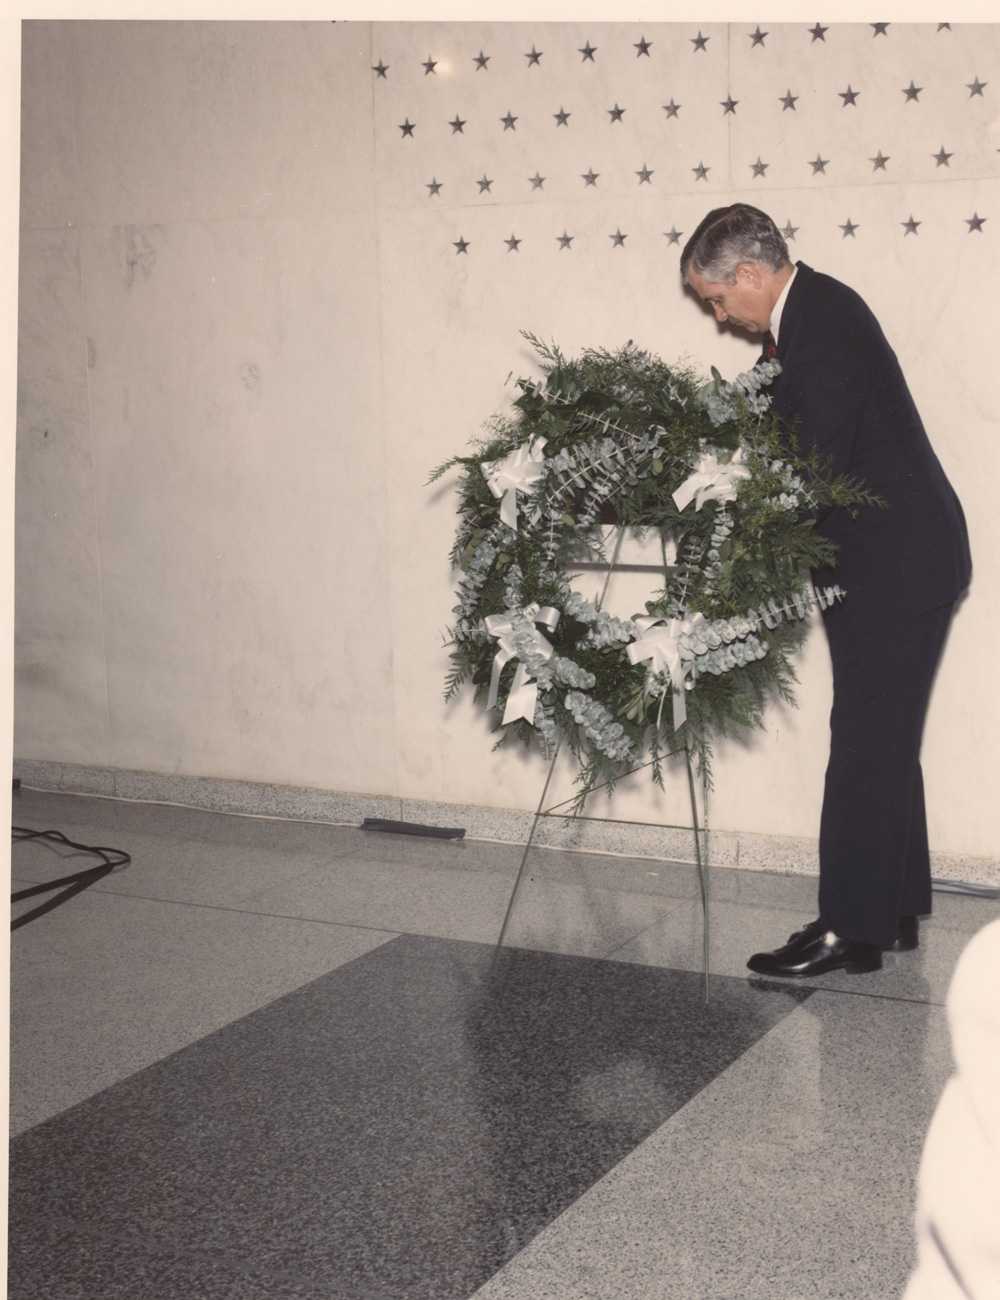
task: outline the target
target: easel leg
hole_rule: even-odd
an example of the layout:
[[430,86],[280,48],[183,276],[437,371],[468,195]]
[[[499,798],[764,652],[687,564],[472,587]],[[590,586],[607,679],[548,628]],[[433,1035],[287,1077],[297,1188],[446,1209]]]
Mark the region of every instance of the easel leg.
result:
[[687,770],[695,861],[698,869],[703,919],[703,964],[707,997],[710,968],[710,915],[708,893],[707,841],[703,852],[691,751],[685,738],[685,758]]
[[529,855],[546,800],[552,778],[562,744],[558,742],[550,762],[544,786],[524,849],[519,867],[511,893],[496,946],[496,952],[502,947]]

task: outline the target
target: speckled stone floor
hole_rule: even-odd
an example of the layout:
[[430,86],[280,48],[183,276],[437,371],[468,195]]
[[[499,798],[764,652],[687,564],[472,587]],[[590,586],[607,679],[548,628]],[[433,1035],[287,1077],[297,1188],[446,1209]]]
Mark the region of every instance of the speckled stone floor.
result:
[[[15,1300],[464,1300],[869,1300],[900,1295],[912,1262],[913,1185],[924,1134],[951,1065],[943,1002],[951,971],[968,937],[998,914],[997,902],[940,895],[916,953],[889,955],[880,974],[796,983],[747,979],[746,954],[777,942],[814,912],[814,881],[718,868],[711,876],[712,975],[701,974],[701,920],[694,872],[684,865],[543,851],[534,856],[503,953],[493,947],[521,853],[515,846],[421,839],[24,790],[14,798],[14,823],[128,850],[134,862],[14,933],[10,1296]],[[14,888],[55,878],[85,863],[35,842],[14,846]]]

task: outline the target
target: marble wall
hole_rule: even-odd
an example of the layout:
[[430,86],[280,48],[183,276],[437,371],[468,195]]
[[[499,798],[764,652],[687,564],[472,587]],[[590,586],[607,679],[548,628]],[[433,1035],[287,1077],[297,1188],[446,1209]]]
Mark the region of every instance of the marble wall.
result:
[[[925,764],[933,845],[944,853],[996,855],[1000,832],[989,772],[999,753],[1000,709],[988,687],[998,620],[997,400],[990,321],[998,291],[1000,27],[928,24],[730,25],[558,23],[26,23],[24,27],[21,325],[19,364],[16,754],[22,758],[297,785],[443,803],[532,808],[544,777],[543,762],[492,750],[486,722],[467,698],[441,704],[451,592],[446,560],[455,518],[449,483],[424,487],[429,469],[460,448],[509,397],[505,376],[534,369],[521,328],[558,340],[564,350],[626,341],[733,373],[756,359],[751,345],[722,331],[681,293],[676,272],[680,245],[708,207],[744,198],[794,229],[793,253],[856,286],[871,303],[899,354],[940,456],[968,510],[976,563],[975,584],[956,621],[928,721]],[[720,747],[711,821],[734,831],[814,837],[822,783],[830,686],[825,642],[815,628],[801,662],[800,709],[776,709],[752,747]],[[600,810],[650,820],[683,815],[683,804],[637,782]],[[611,607],[631,614],[644,592],[623,580],[611,591]]]

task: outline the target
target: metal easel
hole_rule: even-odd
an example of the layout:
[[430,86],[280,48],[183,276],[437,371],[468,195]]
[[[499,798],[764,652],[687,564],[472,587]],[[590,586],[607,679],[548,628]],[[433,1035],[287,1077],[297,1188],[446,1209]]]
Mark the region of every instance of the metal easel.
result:
[[[494,954],[501,950],[523,880],[528,859],[541,819],[551,817],[563,819],[656,827],[666,830],[691,829],[695,861],[698,871],[703,920],[703,961],[706,995],[708,991],[710,939],[710,919],[708,895],[709,852],[707,786],[702,780],[703,821],[699,819],[695,774],[686,729],[683,743],[660,757],[669,757],[684,752],[691,817],[690,827],[673,824],[642,822],[626,819],[586,816],[581,811],[590,795],[608,786],[612,782],[603,782],[585,788],[582,793],[547,807],[546,802],[553,775],[561,750],[561,742],[557,743],[551,758],[542,791],[510,896]],[[626,527],[619,525],[610,563],[578,563],[575,569],[605,571],[606,575],[600,597],[596,603],[598,610],[603,606],[612,575],[617,572],[663,572],[661,566],[650,564],[619,564],[618,560]],[[651,760],[622,774],[617,781],[653,765]],[[558,811],[575,804],[573,812]]]

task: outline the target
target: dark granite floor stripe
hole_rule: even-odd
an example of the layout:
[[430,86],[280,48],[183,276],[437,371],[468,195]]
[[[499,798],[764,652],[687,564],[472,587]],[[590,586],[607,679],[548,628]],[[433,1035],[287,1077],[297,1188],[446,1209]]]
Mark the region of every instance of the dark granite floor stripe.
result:
[[757,990],[742,980],[713,976],[707,1004],[700,974],[514,949],[491,970],[492,948],[463,942],[401,936],[29,1131],[13,1142],[9,1290],[12,1300],[350,1300],[464,1300],[558,1214],[811,993],[811,989],[781,986]]

